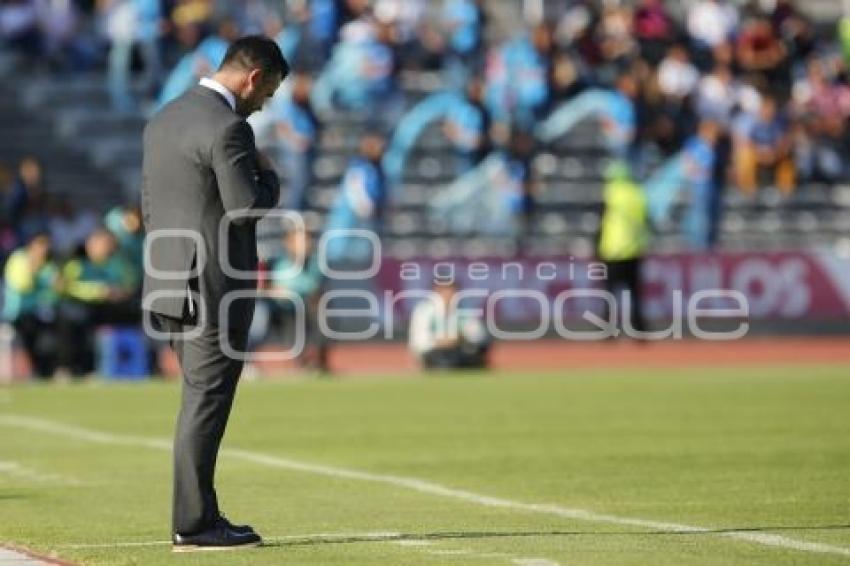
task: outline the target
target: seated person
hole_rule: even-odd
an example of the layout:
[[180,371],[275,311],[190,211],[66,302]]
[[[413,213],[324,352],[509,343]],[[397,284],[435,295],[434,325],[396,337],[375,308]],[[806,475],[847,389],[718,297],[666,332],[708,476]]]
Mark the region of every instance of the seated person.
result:
[[484,369],[487,365],[487,355],[490,345],[484,322],[472,313],[458,307],[454,302],[458,289],[454,283],[435,283],[432,296],[419,302],[412,314],[409,332],[409,347],[425,370],[452,369]]
[[776,99],[768,95],[763,97],[758,114],[740,127],[735,139],[735,165],[737,180],[740,189],[746,193],[752,194],[758,187],[759,171],[772,170],[774,174],[776,187],[784,193],[788,194],[794,190],[796,182],[796,173],[793,158],[791,134],[788,122],[779,112]]
[[99,228],[88,237],[85,244],[85,257],[67,262],[63,269],[64,296],[60,306],[60,324],[62,356],[72,374],[81,375],[94,371],[94,330],[101,325],[138,325],[141,320],[141,309],[139,301],[137,269],[122,254],[118,253],[115,237],[104,228]]
[[770,21],[765,18],[752,18],[744,23],[735,40],[735,52],[736,60],[743,73],[753,75],[761,75],[770,84],[784,88],[789,79],[787,64],[788,51],[785,44]]
[[850,115],[850,86],[843,83],[827,65],[825,61],[814,59],[808,63],[807,76],[795,83],[793,107],[800,124],[796,146],[796,161],[801,174],[807,178],[833,183],[845,177],[848,171],[842,156],[845,152],[847,137],[847,120]]
[[58,301],[59,272],[50,257],[50,237],[45,233],[38,233],[26,245],[11,254],[6,263],[4,274],[5,279],[3,309],[3,319],[11,323],[22,342],[37,377],[48,378],[52,376],[57,364],[56,308]]
[[[296,360],[299,366],[324,372],[328,371],[327,360],[327,344],[318,328],[317,313],[318,302],[323,288],[323,276],[312,249],[313,245],[310,234],[304,230],[294,230],[285,234],[283,242],[283,254],[271,260],[264,288],[268,291],[257,304],[251,335],[255,341],[267,334],[269,323],[277,325],[286,344],[294,343],[298,332],[304,333],[304,350],[297,353]],[[304,318],[303,327],[299,328],[296,310],[293,301],[301,300],[304,307]]]

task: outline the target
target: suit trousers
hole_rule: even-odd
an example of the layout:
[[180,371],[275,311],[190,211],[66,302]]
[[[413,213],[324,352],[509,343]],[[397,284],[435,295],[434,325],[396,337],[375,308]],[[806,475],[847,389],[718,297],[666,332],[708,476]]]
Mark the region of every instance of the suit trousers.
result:
[[243,353],[247,342],[247,332],[235,332],[206,324],[196,335],[183,338],[177,333],[192,331],[195,327],[191,321],[154,314],[161,331],[169,333],[171,345],[178,357],[182,372],[182,394],[174,441],[173,527],[173,532],[185,535],[199,533],[213,526],[220,515],[214,483],[215,466],[220,445],[227,424],[243,362],[225,355],[220,343],[220,336],[223,331],[232,348]]

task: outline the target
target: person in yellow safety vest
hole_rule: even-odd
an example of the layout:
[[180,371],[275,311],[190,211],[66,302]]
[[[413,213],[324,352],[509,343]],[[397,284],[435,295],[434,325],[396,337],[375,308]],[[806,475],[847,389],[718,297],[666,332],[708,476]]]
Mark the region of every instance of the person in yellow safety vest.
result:
[[[623,297],[620,292],[624,290],[629,293],[630,305],[628,317],[631,328],[640,331],[647,329],[643,314],[640,277],[642,261],[648,245],[651,229],[648,214],[647,200],[644,189],[633,179],[628,166],[620,161],[615,161],[605,170],[605,185],[603,199],[604,209],[601,220],[597,249],[597,258],[607,266],[606,289],[615,297],[620,305],[617,320],[625,321],[627,315],[622,307]],[[612,320],[609,312],[604,320]]]

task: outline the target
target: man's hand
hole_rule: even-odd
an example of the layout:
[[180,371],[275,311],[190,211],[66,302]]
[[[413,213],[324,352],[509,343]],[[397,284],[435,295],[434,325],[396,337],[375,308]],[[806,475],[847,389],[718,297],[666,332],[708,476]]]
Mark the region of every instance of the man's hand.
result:
[[259,167],[263,170],[267,170],[274,171],[273,163],[269,157],[263,152],[257,150],[257,155]]

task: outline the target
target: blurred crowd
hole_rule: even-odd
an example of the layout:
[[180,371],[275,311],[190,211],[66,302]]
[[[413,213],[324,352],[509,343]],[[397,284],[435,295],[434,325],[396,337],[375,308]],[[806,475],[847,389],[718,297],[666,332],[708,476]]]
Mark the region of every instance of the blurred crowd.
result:
[[[114,111],[151,113],[217,68],[229,42],[240,35],[262,33],[276,40],[295,71],[255,124],[274,151],[287,178],[283,207],[299,210],[308,207],[323,126],[337,115],[358,115],[369,126],[341,179],[339,197],[330,214],[329,226],[379,228],[393,180],[383,158],[397,127],[417,103],[404,93],[403,80],[407,70],[439,77],[440,88],[461,97],[440,115],[443,135],[456,158],[458,176],[468,173],[495,152],[504,164],[498,180],[506,209],[523,223],[536,205],[535,155],[552,141],[540,141],[539,124],[587,92],[596,93],[597,117],[611,152],[629,167],[633,179],[645,179],[663,161],[680,155],[684,163],[682,184],[691,203],[692,245],[702,249],[715,245],[723,189],[732,185],[748,196],[768,186],[787,196],[802,182],[837,182],[848,179],[850,96],[850,24],[816,26],[793,0],[695,0],[677,3],[660,0],[558,0],[515,3],[526,17],[523,22],[494,17],[508,2],[397,0],[0,0],[0,42],[29,65],[57,75],[104,71]],[[69,199],[45,190],[38,161],[26,160],[2,182],[2,246],[6,260],[5,318],[15,324],[25,342],[44,335],[45,319],[59,338],[77,336],[81,319],[92,328],[138,299],[140,222],[135,206],[119,207],[103,219],[75,209]],[[36,369],[48,373],[56,364],[79,370],[68,353]],[[343,257],[353,252],[343,244],[330,252]],[[42,316],[42,306],[56,311],[54,318]]]
[[[479,0],[247,0],[235,3],[206,0],[3,0],[0,4],[0,36],[5,46],[56,72],[72,73],[107,67],[114,106],[119,109],[161,106],[218,65],[229,41],[242,34],[263,33],[275,38],[304,80],[285,94],[296,106],[280,104],[281,145],[304,149],[317,128],[306,101],[321,115],[340,108],[364,112],[389,125],[409,106],[399,87],[399,72],[406,69],[441,71],[448,87],[460,87],[473,77],[483,80],[483,94],[473,97],[489,115],[484,121],[467,116],[453,116],[450,139],[463,147],[476,146],[473,131],[508,123],[528,128],[562,102],[591,87],[617,87],[626,72],[631,80],[623,89],[634,106],[633,113],[619,111],[619,121],[633,121],[633,144],[651,144],[668,153],[678,151],[702,120],[713,120],[735,144],[734,181],[747,192],[759,187],[759,169],[771,170],[771,184],[790,192],[799,178],[835,181],[849,174],[840,156],[847,143],[846,119],[850,110],[845,55],[850,48],[839,28],[819,31],[792,0],[695,0],[679,3],[656,0],[554,0],[541,3],[543,10],[531,24],[516,22],[515,29],[493,29],[492,7]],[[135,74],[143,85],[144,100],[135,100],[128,83]]]
[[50,377],[59,369],[73,376],[84,376],[96,369],[96,330],[103,326],[138,326],[141,322],[141,297],[143,230],[140,209],[135,206],[119,206],[112,209],[102,218],[85,211],[75,212],[71,199],[49,193],[40,163],[32,156],[21,161],[17,176],[10,182],[0,183],[1,230],[3,273],[2,318],[11,324],[29,357],[34,374],[40,377]]

